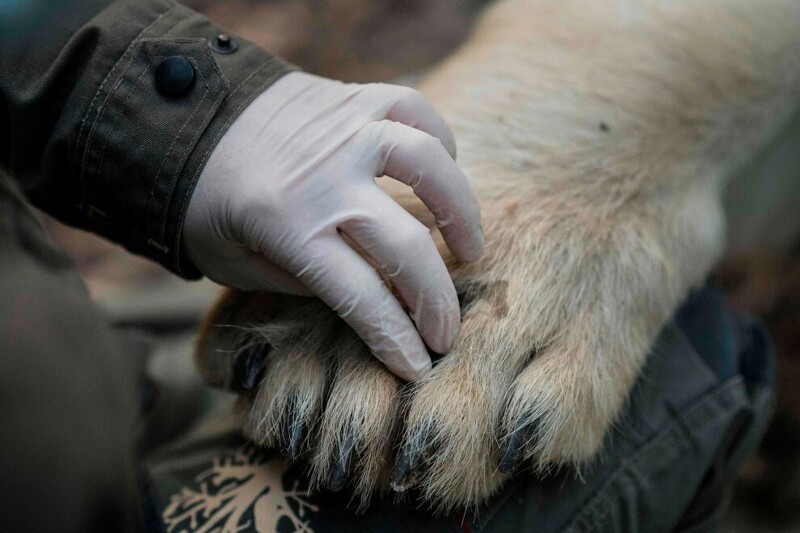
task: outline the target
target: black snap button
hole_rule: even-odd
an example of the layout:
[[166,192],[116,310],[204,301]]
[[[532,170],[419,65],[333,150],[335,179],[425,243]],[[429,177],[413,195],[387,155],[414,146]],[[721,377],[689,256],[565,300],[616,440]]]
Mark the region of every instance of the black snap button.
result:
[[192,85],[195,77],[195,72],[192,63],[184,57],[180,56],[173,56],[165,59],[156,67],[155,74],[155,85],[158,92],[165,97],[172,98],[178,97],[188,91]]
[[239,47],[235,40],[231,38],[228,34],[222,33],[207,42],[210,48],[215,52],[221,54],[229,54],[235,51]]

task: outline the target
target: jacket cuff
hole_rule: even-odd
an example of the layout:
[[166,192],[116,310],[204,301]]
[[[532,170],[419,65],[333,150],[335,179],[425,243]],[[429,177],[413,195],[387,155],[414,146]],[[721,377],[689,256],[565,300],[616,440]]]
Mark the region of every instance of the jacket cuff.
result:
[[[79,208],[87,219],[89,228],[122,244],[135,253],[150,257],[184,278],[199,278],[201,274],[181,250],[181,232],[188,203],[197,179],[213,149],[233,121],[250,102],[276,80],[294,68],[255,45],[217,27],[200,14],[178,4],[159,2],[163,9],[133,40],[110,69],[91,99],[80,124],[75,145],[72,173],[79,176],[82,194]],[[231,37],[229,42],[217,38],[223,33]]]

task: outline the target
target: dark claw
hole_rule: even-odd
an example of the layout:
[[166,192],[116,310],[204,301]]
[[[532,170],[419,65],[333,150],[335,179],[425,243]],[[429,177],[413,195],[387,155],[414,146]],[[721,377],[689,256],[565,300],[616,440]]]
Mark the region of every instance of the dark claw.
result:
[[521,431],[513,434],[506,439],[503,456],[499,464],[499,471],[502,473],[508,473],[514,470],[519,462],[521,454],[527,441]]
[[499,465],[499,471],[502,473],[509,473],[516,469],[522,458],[523,452],[526,446],[533,436],[536,431],[537,422],[533,422],[517,429],[507,437],[503,446],[503,455]]
[[412,448],[408,445],[404,446],[400,451],[393,467],[390,477],[390,486],[393,491],[398,492],[403,492],[415,486],[419,476],[421,466],[427,459],[435,451],[426,431],[426,432],[419,441],[425,443],[421,448]]
[[398,455],[393,467],[390,478],[390,488],[396,492],[403,492],[413,484],[410,481],[412,469],[416,457],[416,453],[411,451],[404,447]]
[[246,391],[252,391],[256,388],[263,378],[266,367],[266,357],[271,349],[271,345],[267,344],[257,344],[241,349],[234,360],[234,376],[235,382],[239,389]]
[[291,421],[286,417],[282,426],[281,453],[293,461],[298,460],[301,454],[302,444],[306,433],[307,427],[306,422],[298,417],[293,417]]
[[332,466],[330,475],[327,486],[328,489],[334,492],[341,491],[346,485],[348,480],[352,453],[354,445],[354,440],[351,434],[346,440]]

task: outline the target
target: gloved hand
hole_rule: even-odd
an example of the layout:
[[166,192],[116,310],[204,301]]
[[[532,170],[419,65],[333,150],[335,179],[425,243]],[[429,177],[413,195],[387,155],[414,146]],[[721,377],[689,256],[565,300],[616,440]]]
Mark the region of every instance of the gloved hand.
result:
[[[314,294],[335,310],[367,344],[375,356],[397,375],[410,381],[424,376],[432,365],[422,339],[436,352],[447,353],[460,330],[460,311],[455,289],[427,228],[406,212],[375,184],[375,177],[384,174],[411,186],[434,216],[448,246],[459,260],[474,261],[482,252],[483,243],[479,207],[464,174],[455,166],[455,140],[441,117],[419,93],[407,88],[382,84],[346,84],[295,71],[284,76],[255,99],[235,121],[213,151],[191,196],[182,235],[189,258],[210,279],[239,289]],[[346,234],[370,255],[390,278],[410,310],[410,319],[373,267],[347,244],[340,233]]]

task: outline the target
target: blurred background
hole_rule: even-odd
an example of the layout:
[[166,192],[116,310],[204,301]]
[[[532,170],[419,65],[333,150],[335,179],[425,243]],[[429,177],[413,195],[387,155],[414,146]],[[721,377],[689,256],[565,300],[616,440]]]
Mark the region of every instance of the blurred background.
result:
[[[453,51],[466,38],[485,0],[232,0],[226,1],[184,0],[187,5],[208,15],[217,23],[269,49],[312,73],[349,81],[388,81],[413,85],[426,70]],[[773,252],[754,255],[743,249],[721,266],[715,275],[736,305],[756,313],[767,323],[773,335],[779,358],[778,411],[757,456],[750,459],[741,475],[724,531],[800,531],[800,242],[784,244]],[[160,425],[178,435],[206,408],[180,400],[198,394],[202,387],[192,368],[191,355],[194,330],[220,289],[209,281],[187,283],[149,262],[92,235],[64,226],[45,216],[50,233],[71,256],[85,278],[93,297],[106,309],[113,321],[138,343],[152,375],[169,389],[159,401],[168,403]]]

